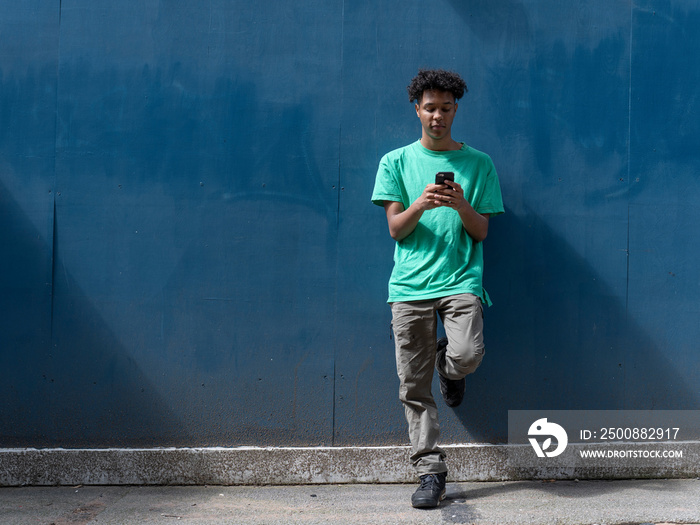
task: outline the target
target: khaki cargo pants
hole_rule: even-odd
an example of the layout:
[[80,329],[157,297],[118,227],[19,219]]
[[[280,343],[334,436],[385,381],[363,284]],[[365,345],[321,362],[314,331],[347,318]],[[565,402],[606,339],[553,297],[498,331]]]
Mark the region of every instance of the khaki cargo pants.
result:
[[[460,294],[432,300],[409,302],[396,302],[391,304],[393,318],[392,323],[395,340],[397,371],[400,381],[399,397],[404,406],[409,429],[409,435],[412,448],[411,460],[418,475],[446,472],[445,453],[438,445],[439,425],[437,409],[431,390],[434,369],[449,379],[460,379],[475,371],[481,362],[484,354],[483,333],[483,311],[480,299],[472,294]],[[443,323],[448,341],[447,349],[443,361],[436,363],[437,315]]]

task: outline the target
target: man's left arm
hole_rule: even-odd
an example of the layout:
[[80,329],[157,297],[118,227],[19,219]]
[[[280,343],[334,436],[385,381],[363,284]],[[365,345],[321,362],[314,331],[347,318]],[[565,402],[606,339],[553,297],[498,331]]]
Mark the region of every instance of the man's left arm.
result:
[[451,208],[457,211],[465,229],[475,242],[481,242],[487,237],[490,214],[481,214],[475,211],[474,209],[464,196],[464,192],[460,185],[452,181],[446,180],[445,184],[450,186],[450,188],[439,190],[436,194],[443,206]]

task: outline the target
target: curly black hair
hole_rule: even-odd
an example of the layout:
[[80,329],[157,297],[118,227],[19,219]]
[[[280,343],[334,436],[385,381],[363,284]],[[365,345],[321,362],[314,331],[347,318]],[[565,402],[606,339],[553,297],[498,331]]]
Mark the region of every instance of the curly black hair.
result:
[[456,101],[460,99],[467,90],[466,84],[459,74],[441,69],[430,70],[426,69],[420,69],[418,73],[407,87],[410,102],[421,102],[424,91],[431,90],[446,91],[452,93]]

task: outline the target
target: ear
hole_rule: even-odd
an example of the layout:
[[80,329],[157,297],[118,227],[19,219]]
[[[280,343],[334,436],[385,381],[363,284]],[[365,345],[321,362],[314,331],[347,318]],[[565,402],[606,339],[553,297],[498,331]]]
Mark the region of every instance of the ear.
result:
[[418,103],[416,103],[415,106],[415,110],[418,117],[420,118],[420,107]]

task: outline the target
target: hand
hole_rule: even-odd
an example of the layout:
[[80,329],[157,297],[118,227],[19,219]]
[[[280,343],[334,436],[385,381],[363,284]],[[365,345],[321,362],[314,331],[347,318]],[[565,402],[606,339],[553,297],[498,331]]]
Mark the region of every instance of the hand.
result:
[[423,211],[434,209],[438,207],[444,206],[445,198],[441,192],[450,191],[449,187],[444,184],[436,184],[430,183],[425,188],[422,194],[414,203]]
[[434,201],[438,203],[437,206],[444,206],[454,209],[458,211],[462,210],[469,205],[464,196],[464,191],[458,183],[448,180],[446,180],[444,185],[433,185],[436,189],[434,193],[435,194]]

